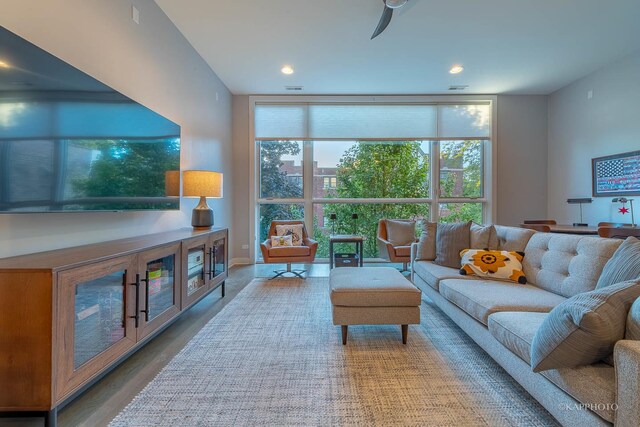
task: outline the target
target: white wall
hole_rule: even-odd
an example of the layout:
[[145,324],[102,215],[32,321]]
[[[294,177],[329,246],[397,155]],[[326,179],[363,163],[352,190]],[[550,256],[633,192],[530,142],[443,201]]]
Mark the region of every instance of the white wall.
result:
[[[215,74],[170,21],[153,0],[2,0],[0,25],[15,33],[182,126],[181,169],[209,169],[224,173],[224,199],[210,200],[217,226],[231,226],[233,194],[231,128],[231,94]],[[197,199],[183,199],[181,212],[165,212],[79,213],[0,215],[0,257],[70,246],[190,226],[190,213]],[[131,18],[132,2],[140,11],[140,24],[135,24]]]
[[497,182],[498,200],[497,223],[504,225],[517,225],[526,219],[544,219],[546,215],[547,185],[547,96],[519,96],[503,95],[498,97],[497,108],[498,120],[497,162],[498,170]]
[[[578,206],[566,204],[566,198],[591,197],[592,193],[591,158],[631,151],[640,150],[640,50],[618,62],[597,71],[549,95],[548,160],[548,216],[562,223],[572,223],[579,219]],[[621,205],[611,203],[611,197],[595,198],[591,205],[584,205],[584,220],[590,224],[596,224],[601,221],[630,222],[630,215],[619,214],[617,210]],[[640,216],[640,196],[636,198],[637,212]],[[593,97],[588,99],[588,91],[593,92]]]
[[[547,176],[547,96],[510,95],[498,97],[497,108],[497,188],[498,192],[497,223],[507,225],[517,225],[527,218],[546,218]],[[254,245],[248,234],[250,218],[249,169],[253,163],[249,160],[250,150],[249,129],[249,95],[233,95],[234,195],[234,234],[231,240],[235,249],[231,257],[245,262],[249,256],[249,250],[242,250],[241,245]]]

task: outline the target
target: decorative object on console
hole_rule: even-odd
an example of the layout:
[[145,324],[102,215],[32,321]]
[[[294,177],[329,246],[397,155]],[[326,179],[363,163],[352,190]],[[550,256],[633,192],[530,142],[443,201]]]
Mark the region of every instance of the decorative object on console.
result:
[[582,205],[585,203],[592,203],[593,199],[591,198],[570,198],[572,199],[567,199],[567,203],[570,204],[579,204],[580,210],[580,221],[578,222],[574,222],[573,225],[576,226],[588,226],[588,224],[583,222],[583,212]]
[[335,235],[335,224],[337,219],[337,215],[335,213],[331,213],[330,215],[331,225],[331,234],[334,235]]
[[[631,216],[631,226],[634,227],[635,225],[634,217],[633,202],[634,199],[628,199],[624,197],[619,197],[621,198],[616,198],[612,199],[613,204],[618,202],[623,204],[621,208],[619,208],[619,212],[624,215],[628,212],[630,212]],[[628,202],[630,206],[630,210],[626,208],[626,203]]]
[[527,280],[523,271],[522,264],[524,253],[520,252],[515,252],[492,250],[465,249],[460,253],[462,266],[460,269],[460,275],[474,275],[496,279],[508,280],[522,284],[526,284]]
[[357,234],[357,225],[358,215],[357,213],[353,213],[352,216],[352,218],[354,222],[353,230],[353,234]]
[[636,195],[640,196],[640,151],[635,151],[591,159],[592,161],[592,191],[594,197],[617,196],[632,196]]
[[200,200],[197,206],[193,209],[192,216],[192,226],[199,228],[210,228],[214,223],[213,211],[208,207],[206,197],[217,198],[222,198],[223,194],[223,173],[201,170],[189,170],[183,172],[183,197],[199,197]]

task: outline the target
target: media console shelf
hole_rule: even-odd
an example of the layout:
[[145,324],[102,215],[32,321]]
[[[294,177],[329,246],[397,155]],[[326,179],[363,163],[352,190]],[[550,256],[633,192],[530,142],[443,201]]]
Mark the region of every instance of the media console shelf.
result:
[[8,258],[0,259],[0,385],[0,415],[25,415],[37,412],[45,415],[45,425],[55,426],[58,409],[74,398],[117,364],[125,359],[173,321],[184,311],[219,286],[224,298],[224,283],[228,273],[228,230],[219,228],[201,231],[189,228],[180,230]]

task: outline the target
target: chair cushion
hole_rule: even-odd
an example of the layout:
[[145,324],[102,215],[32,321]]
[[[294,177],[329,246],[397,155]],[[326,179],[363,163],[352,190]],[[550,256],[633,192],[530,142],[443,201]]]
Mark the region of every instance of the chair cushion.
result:
[[[591,408],[607,421],[613,422],[615,413],[614,408],[616,387],[615,378],[615,369],[603,363],[597,363],[591,365],[573,368],[555,369],[541,373],[553,383],[580,402],[587,404],[599,403]],[[508,349],[528,363],[530,363],[530,356],[531,344],[537,330],[549,313],[502,312],[492,314],[489,318],[488,328],[493,337]]]
[[437,227],[436,244],[436,257],[434,261],[437,264],[453,268],[460,268],[460,252],[465,249],[469,248],[470,240],[470,231],[471,221],[464,223],[438,223]]
[[395,254],[398,257],[410,257],[411,253],[411,246],[399,246],[394,248]]
[[597,283],[596,288],[597,289],[613,284],[629,280],[640,278],[640,240],[634,237],[628,237],[617,249],[611,258],[607,262]]
[[585,236],[548,233],[535,233],[529,241],[524,251],[523,269],[529,283],[563,296],[569,297],[595,289],[599,277],[605,265],[622,242],[619,240]]
[[531,357],[531,364],[534,372],[560,368],[582,366],[597,362],[611,355],[616,342],[624,338],[627,317],[632,304],[640,295],[640,280],[632,280],[577,295],[567,300],[553,309],[538,330],[532,342]]
[[489,315],[488,319],[488,328],[493,337],[513,353],[529,364],[531,359],[531,344],[536,332],[548,314],[549,313],[525,312],[500,312]]
[[405,246],[409,245],[415,241],[415,221],[411,220],[410,221],[400,220],[385,220],[387,235],[387,240],[394,246]]
[[431,287],[436,290],[439,290],[439,284],[441,280],[448,279],[478,279],[474,276],[461,276],[458,269],[443,266],[427,261],[416,261],[413,265],[414,273],[419,276]]
[[268,252],[270,257],[283,257],[310,256],[310,248],[307,246],[291,246],[289,247],[271,247]]
[[303,224],[286,224],[282,225],[276,225],[276,236],[291,235],[292,237],[294,247],[295,246],[301,246],[304,238],[303,231]]
[[567,299],[534,286],[486,280],[473,280],[447,279],[441,281],[439,285],[440,294],[480,322],[486,325],[489,315],[497,312],[510,311],[533,312],[548,312]]
[[396,307],[412,307],[421,305],[421,292],[396,269],[388,267],[363,267],[359,268],[338,268],[331,270],[329,280],[331,292],[330,297],[332,304],[337,306]]

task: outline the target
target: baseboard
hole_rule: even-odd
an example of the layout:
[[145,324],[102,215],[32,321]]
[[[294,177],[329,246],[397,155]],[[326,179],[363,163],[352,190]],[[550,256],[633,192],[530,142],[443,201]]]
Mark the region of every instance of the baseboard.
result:
[[230,261],[230,268],[237,265],[246,265],[251,264],[251,262],[249,258],[232,258]]

